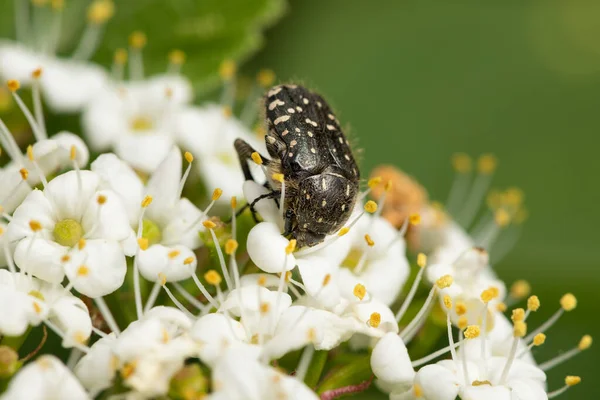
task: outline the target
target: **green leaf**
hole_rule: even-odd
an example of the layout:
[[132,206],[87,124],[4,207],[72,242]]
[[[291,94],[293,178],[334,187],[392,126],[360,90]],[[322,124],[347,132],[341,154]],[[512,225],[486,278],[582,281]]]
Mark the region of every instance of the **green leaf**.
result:
[[319,381],[327,360],[328,351],[320,350],[322,351],[315,351],[312,359],[306,374],[304,381],[309,388],[315,388]]
[[321,394],[327,391],[350,385],[356,385],[369,380],[373,374],[370,367],[370,355],[363,355],[354,361],[335,370],[325,377],[317,392]]

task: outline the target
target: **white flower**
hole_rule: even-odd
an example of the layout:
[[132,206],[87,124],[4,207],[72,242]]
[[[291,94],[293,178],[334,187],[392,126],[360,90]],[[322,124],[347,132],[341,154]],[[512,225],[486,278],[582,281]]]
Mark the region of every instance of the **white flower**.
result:
[[113,354],[112,350],[116,337],[113,332],[95,342],[88,353],[81,358],[74,369],[74,373],[84,387],[93,393],[97,393],[111,386],[119,362]]
[[[92,170],[98,174],[101,180],[101,186],[116,192],[125,205],[131,227],[137,231],[141,229],[141,237],[148,240],[149,247],[137,253],[136,261],[142,275],[150,281],[157,281],[159,274],[163,274],[170,281],[177,281],[189,278],[194,273],[197,261],[193,251],[202,244],[198,232],[204,229],[202,225],[202,212],[186,198],[180,198],[182,158],[178,147],[172,147],[168,154],[150,178],[146,186],[129,166],[112,154],[104,154],[92,163]],[[146,195],[152,198],[152,203],[143,210],[142,203]],[[143,213],[142,227],[138,227],[142,211]]]
[[9,224],[7,234],[11,244],[16,245],[14,256],[16,264],[22,269],[41,279],[53,283],[61,283],[66,273],[76,290],[90,297],[98,297],[108,294],[120,287],[123,282],[126,270],[125,256],[121,244],[131,233],[124,207],[115,192],[99,190],[99,177],[91,171],[71,171],[57,177],[51,181],[43,191],[34,190],[15,211],[13,218]]
[[85,136],[93,150],[102,151],[113,148],[118,156],[133,167],[144,172],[153,172],[167,155],[175,142],[178,115],[191,99],[191,85],[185,78],[176,75],[171,76],[157,76],[144,81],[137,81],[113,85],[97,96],[84,111],[82,118]]
[[91,398],[68,368],[57,358],[51,355],[45,355],[40,357],[35,361],[23,367],[11,381],[6,392],[2,396],[2,400],[38,399],[43,400],[61,399],[82,400]]

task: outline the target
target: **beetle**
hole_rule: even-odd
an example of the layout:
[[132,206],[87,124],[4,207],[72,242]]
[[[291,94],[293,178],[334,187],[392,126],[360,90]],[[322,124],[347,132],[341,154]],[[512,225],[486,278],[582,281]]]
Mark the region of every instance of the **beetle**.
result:
[[[326,235],[335,233],[346,223],[354,208],[359,190],[360,171],[353,156],[349,142],[345,136],[336,117],[327,103],[321,96],[298,85],[279,85],[270,89],[265,96],[265,114],[268,131],[265,137],[266,147],[271,159],[261,156],[264,165],[267,169],[267,181],[266,185],[270,192],[255,199],[250,206],[254,214],[254,205],[260,200],[266,198],[278,199],[281,194],[281,183],[272,178],[273,174],[284,174],[285,192],[284,204],[278,204],[285,209],[284,220],[284,236],[296,239],[298,247],[317,245],[325,239]],[[241,139],[237,139],[234,143],[246,180],[253,179],[248,163],[255,151],[249,144]]]

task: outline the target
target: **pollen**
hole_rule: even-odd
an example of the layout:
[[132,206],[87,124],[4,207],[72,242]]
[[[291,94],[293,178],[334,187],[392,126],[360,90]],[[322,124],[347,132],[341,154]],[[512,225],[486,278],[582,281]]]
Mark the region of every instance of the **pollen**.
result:
[[234,254],[238,247],[239,246],[237,241],[233,239],[228,239],[226,243],[225,244],[225,248],[226,254],[230,255]]
[[149,240],[146,238],[145,238],[141,237],[143,238],[138,238],[137,240],[139,248],[143,251],[147,250],[149,246]]
[[452,165],[455,171],[462,173],[466,173],[471,171],[472,167],[472,161],[470,156],[464,153],[457,153],[452,156]]
[[70,160],[73,161],[76,159],[77,154],[77,150],[75,145],[72,145],[70,149]]
[[88,8],[87,15],[89,21],[94,24],[102,24],[112,18],[114,14],[114,3],[110,0],[94,0]]
[[485,154],[480,156],[477,162],[477,166],[479,173],[484,174],[490,174],[494,172],[496,168],[497,164],[497,158],[492,154]]
[[364,298],[366,294],[366,290],[365,286],[359,283],[357,284],[356,284],[353,290],[353,293],[355,297],[362,301]]
[[188,163],[192,163],[194,159],[193,155],[189,152],[185,152],[184,155],[184,157]]
[[574,386],[580,383],[581,382],[581,378],[578,376],[567,376],[565,379],[565,384],[570,387],[570,386]]
[[292,253],[293,253],[296,248],[297,240],[295,239],[291,239],[285,249],[286,254],[288,255]]
[[224,80],[228,80],[232,79],[235,75],[237,70],[237,67],[234,61],[230,60],[226,60],[221,63],[221,64],[219,68],[219,73],[220,77]]
[[185,62],[186,58],[186,54],[181,50],[177,49],[174,49],[169,53],[168,58],[170,63],[177,65],[181,65]]
[[229,106],[224,106],[222,109],[223,116],[227,118],[229,118],[233,115],[233,111],[231,107]]
[[586,335],[582,337],[578,345],[578,349],[582,351],[585,350],[589,349],[591,347],[593,340],[592,336],[590,335]]
[[366,242],[369,247],[373,247],[375,244],[375,242],[374,242],[369,234],[365,234],[365,236],[364,237]]
[[202,222],[203,226],[208,229],[214,229],[216,226],[217,225],[213,222],[209,220],[206,220]]
[[461,316],[466,314],[467,310],[466,304],[463,302],[457,302],[456,306],[455,307],[455,311],[457,315]]
[[84,265],[82,265],[78,267],[77,272],[76,272],[78,276],[83,277],[88,276],[90,271],[88,267]]
[[494,220],[497,225],[501,227],[505,227],[509,224],[511,219],[510,215],[505,209],[501,208],[494,213]]
[[535,346],[539,346],[545,343],[546,339],[546,335],[542,333],[538,333],[540,334],[535,335],[533,339],[533,343]]
[[115,51],[113,60],[116,64],[123,65],[127,62],[128,56],[127,50],[123,49],[124,48],[120,48]]
[[419,253],[417,256],[417,264],[420,268],[424,268],[426,266],[427,262],[427,256],[423,253]]
[[272,179],[275,181],[282,183],[284,182],[284,174],[279,173],[276,173],[272,174]]
[[481,330],[479,326],[477,325],[469,325],[471,326],[467,326],[464,332],[464,335],[466,339],[474,339],[480,336]]
[[42,68],[38,68],[34,70],[31,75],[33,79],[39,79],[41,76],[43,71]]
[[511,320],[514,322],[519,321],[524,321],[525,317],[525,310],[522,308],[517,308],[512,310]]
[[393,186],[393,181],[391,180],[389,180],[385,183],[384,188],[385,192],[390,192],[392,190]]
[[189,265],[193,263],[195,259],[195,258],[190,256],[190,257],[185,258],[183,262],[184,265]]
[[8,80],[7,82],[7,86],[10,91],[12,92],[16,92],[20,87],[20,82],[17,80]]
[[220,274],[214,270],[208,270],[204,275],[205,280],[210,284],[214,286],[217,286],[221,284],[222,278]]
[[422,398],[424,394],[423,391],[422,387],[418,384],[414,384],[413,388],[414,392],[414,396],[417,398]]
[[564,310],[568,312],[571,311],[576,308],[577,304],[577,300],[575,296],[570,293],[566,293],[560,300],[560,304],[563,309]]
[[258,286],[264,287],[266,284],[267,278],[263,275],[264,276],[260,276],[257,281]]
[[370,317],[367,323],[368,323],[369,326],[374,328],[378,328],[381,322],[381,317],[380,313],[376,312],[373,312],[370,316]]
[[313,328],[309,328],[307,332],[307,338],[310,342],[314,342],[316,338],[316,330]]
[[459,329],[463,330],[467,328],[468,323],[468,319],[464,316],[461,316],[458,320],[458,321],[457,325]]
[[444,275],[436,281],[436,284],[437,288],[442,289],[443,289],[447,288],[451,286],[453,282],[453,279],[451,275]]
[[96,200],[99,205],[104,205],[106,203],[107,199],[105,195],[98,195]]
[[421,218],[420,214],[416,213],[413,213],[409,215],[409,221],[411,225],[416,226],[420,224],[421,222]]
[[501,302],[496,305],[496,310],[501,313],[503,313],[507,310],[507,306],[506,303]]
[[148,195],[146,195],[143,200],[142,199],[141,205],[143,208],[147,208],[152,202],[153,200],[152,196]]
[[338,235],[340,237],[345,235],[349,232],[350,228],[348,227],[344,227],[339,230]]
[[527,324],[521,320],[518,320],[514,322],[513,329],[513,336],[519,338],[521,338],[525,336],[527,332]]
[[531,287],[529,283],[527,281],[523,280],[519,280],[515,282],[514,282],[510,290],[511,297],[515,298],[516,299],[522,299],[528,296],[531,292]]
[[231,208],[235,210],[237,207],[237,198],[236,196],[232,196],[230,200],[230,202]]
[[532,295],[534,296],[530,296],[527,301],[527,309],[534,312],[538,310],[541,304],[539,299],[538,296]]
[[324,277],[322,284],[323,287],[327,286],[330,283],[331,279],[331,274],[327,273]]
[[77,245],[79,250],[83,250],[85,248],[86,244],[86,240],[84,238],[80,238],[78,241]]
[[374,201],[370,200],[368,201],[367,201],[364,207],[365,211],[366,211],[369,213],[374,213],[376,212],[378,207],[376,203]]
[[166,284],[167,280],[167,278],[165,274],[161,272],[161,273],[158,274],[159,281],[162,286],[164,286]]
[[136,366],[136,362],[132,362],[130,363],[126,363],[123,367],[120,372],[122,378],[124,379],[128,379],[135,372]]
[[25,168],[23,168],[19,170],[22,180],[26,180],[28,179],[29,171]]
[[145,46],[147,42],[147,38],[146,36],[143,32],[139,31],[135,31],[130,35],[129,39],[129,43],[131,47],[137,49],[141,49]]
[[168,258],[173,259],[177,258],[181,253],[179,250],[173,250],[168,253]]
[[258,72],[258,73],[256,78],[259,85],[265,88],[269,87],[272,85],[275,80],[275,74],[272,70],[268,69],[263,69]]
[[34,160],[33,147],[32,145],[28,145],[26,151],[28,159],[33,162]]
[[213,200],[211,201],[216,201],[222,196],[223,190],[219,188],[215,188],[217,189],[214,189],[211,199]]
[[369,178],[368,185],[370,189],[371,187],[371,189],[377,186],[382,183],[382,178],[379,176],[377,176],[370,179]]
[[449,295],[445,295],[443,299],[444,306],[449,310],[452,309],[452,301]]
[[257,164],[262,166],[263,162],[262,158],[258,152],[253,152],[251,155],[252,160]]
[[497,291],[492,288],[490,288],[483,291],[480,296],[481,300],[486,304],[496,298],[498,294]]
[[269,312],[270,310],[270,303],[264,302],[260,304],[260,312],[263,314],[265,314]]
[[42,230],[42,226],[40,222],[36,220],[31,220],[29,221],[29,225],[30,229],[34,232],[37,232]]
[[164,344],[168,343],[170,339],[169,334],[167,330],[163,328],[162,333],[162,341]]
[[67,254],[66,254],[61,257],[61,261],[62,263],[66,263],[70,261],[71,257]]
[[33,303],[33,307],[36,314],[41,314],[42,310],[42,309],[39,303],[34,301]]

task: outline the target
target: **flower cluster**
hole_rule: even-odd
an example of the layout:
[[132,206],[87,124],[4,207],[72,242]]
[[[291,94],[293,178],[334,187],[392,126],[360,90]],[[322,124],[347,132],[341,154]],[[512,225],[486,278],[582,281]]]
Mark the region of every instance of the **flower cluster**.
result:
[[[9,161],[0,168],[0,385],[2,399],[98,398],[265,399],[330,399],[366,389],[373,373],[377,387],[394,399],[552,399],[580,381],[580,377],[568,376],[563,387],[549,391],[545,372],[592,346],[592,337],[585,335],[573,350],[541,363],[533,357],[532,348],[543,344],[548,330],[578,303],[572,293],[562,296],[558,310],[541,326],[530,328],[526,319],[542,306],[525,281],[516,282],[509,291],[490,266],[510,248],[525,217],[522,192],[515,188],[488,194],[489,210],[476,222],[497,162],[488,154],[477,161],[478,174],[471,183],[471,160],[465,155],[455,156],[456,181],[446,206],[430,202],[419,184],[392,166],[380,167],[366,184],[346,225],[314,247],[299,248],[284,232],[285,201],[269,198],[264,181],[279,180],[284,194],[285,176],[268,176],[259,156],[253,157],[257,181],[245,181],[232,143],[239,137],[263,150],[261,134],[250,129],[256,118],[256,99],[251,95],[236,118],[236,67],[230,60],[222,63],[223,94],[220,103],[195,105],[190,82],[180,72],[186,54],[173,50],[164,75],[144,76],[143,50],[147,40],[141,32],[131,34],[128,50],[116,50],[111,73],[89,61],[115,8],[110,0],[93,0],[87,11],[87,24],[75,53],[68,59],[55,57],[63,2],[51,1],[54,21],[45,34],[30,29],[28,11],[39,12],[43,1],[17,9],[17,41],[0,43],[0,72],[16,106],[27,121],[35,141],[24,146],[0,119],[0,144]],[[57,112],[80,112],[83,135],[62,131],[49,135],[42,104]],[[440,329],[440,312],[449,345],[415,360],[408,348],[430,329]],[[34,357],[43,345],[49,329],[70,353],[64,364],[59,354]],[[23,343],[33,331],[43,331],[44,339],[35,351],[23,356]],[[273,73],[261,71],[252,94],[273,84]],[[343,369],[353,362],[371,366],[366,376]],[[21,85],[31,87],[31,109],[28,105]],[[243,203],[255,204],[253,211],[238,212]],[[253,222],[254,210],[261,220]]]

